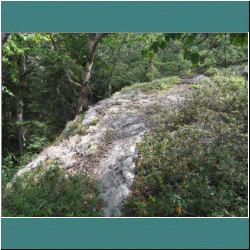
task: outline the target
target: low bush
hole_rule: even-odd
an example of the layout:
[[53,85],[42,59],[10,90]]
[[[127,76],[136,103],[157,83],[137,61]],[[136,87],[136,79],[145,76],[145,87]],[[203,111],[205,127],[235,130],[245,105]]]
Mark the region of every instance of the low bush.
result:
[[123,210],[123,216],[150,216],[172,217],[176,216],[195,217],[217,217],[232,216],[243,217],[248,215],[248,101],[243,79],[238,77],[225,77],[217,76],[212,83],[205,82],[201,83],[199,88],[194,88],[191,94],[185,101],[174,108],[165,112],[161,119],[161,125],[155,133],[146,137],[144,143],[140,145],[140,154],[136,166],[136,179],[132,189],[132,194],[124,201]]
[[100,216],[104,215],[99,208],[102,202],[99,195],[99,190],[94,179],[81,174],[71,175],[67,175],[59,166],[57,162],[53,162],[49,168],[45,169],[41,166],[31,172],[15,178],[11,187],[5,189],[3,193],[2,208],[2,216],[21,217],[66,217],[73,216],[75,217]]

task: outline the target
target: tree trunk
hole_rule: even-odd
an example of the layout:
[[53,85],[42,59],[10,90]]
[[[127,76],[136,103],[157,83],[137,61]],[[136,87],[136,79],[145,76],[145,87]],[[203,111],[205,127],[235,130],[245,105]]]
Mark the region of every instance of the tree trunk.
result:
[[85,35],[87,35],[87,58],[83,74],[82,75],[82,86],[80,92],[80,96],[78,102],[78,112],[84,111],[83,110],[83,108],[88,106],[87,105],[88,101],[87,100],[87,94],[89,93],[90,89],[89,82],[91,75],[92,65],[93,67],[94,53],[95,51],[97,46],[103,37],[107,35],[108,33],[90,33]]
[[123,46],[126,41],[128,34],[129,33],[125,33],[121,42],[115,54],[114,58],[111,63],[112,64],[112,68],[110,78],[108,91],[108,95],[110,98],[112,91],[112,81],[114,72],[120,57],[121,50]]
[[23,103],[21,91],[17,96],[17,107],[16,105],[17,113],[17,120],[19,124],[18,125],[18,150],[21,154],[23,152],[24,148],[24,130],[21,123],[23,122]]
[[3,49],[3,47],[6,42],[8,38],[11,34],[12,33],[2,33],[1,35],[2,47]]
[[23,98],[23,94],[22,96],[23,91],[26,87],[26,74],[27,76],[26,70],[27,72],[26,65],[26,60],[24,55],[23,55],[19,57],[16,57],[16,62],[18,66],[20,69],[21,73],[18,77],[16,84],[17,88],[16,99],[17,97],[16,104],[16,111],[18,126],[18,149],[20,153],[22,153],[24,149],[25,137],[25,130],[22,124],[23,120],[23,109],[24,105]]

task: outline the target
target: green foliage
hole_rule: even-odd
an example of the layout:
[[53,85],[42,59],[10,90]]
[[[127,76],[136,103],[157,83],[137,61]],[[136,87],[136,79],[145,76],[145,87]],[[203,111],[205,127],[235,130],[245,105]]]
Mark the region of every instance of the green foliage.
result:
[[[82,125],[82,122],[86,114],[87,113],[85,113],[77,115],[76,119],[67,123],[66,127],[61,134],[60,138],[68,138],[69,136],[80,135],[84,135],[86,132],[87,128]],[[94,119],[87,125],[90,126],[95,126],[99,121],[99,119],[97,118],[95,119]]]
[[233,34],[218,34],[214,35],[213,39],[205,41],[199,48],[199,52],[200,58],[198,65],[198,67],[205,70],[211,67],[227,67],[231,65],[239,65],[247,61],[247,48],[236,43],[231,41],[230,40]]
[[230,33],[230,39],[233,44],[237,45],[239,44],[241,46],[247,47],[248,43],[248,34],[246,33]]
[[132,85],[128,87],[123,88],[122,92],[125,93],[126,93],[132,90],[140,90],[144,92],[147,92],[157,90],[166,89],[171,87],[176,84],[179,84],[181,81],[182,80],[178,77],[168,77],[166,78],[155,80],[151,82],[137,83]]
[[206,75],[210,77],[210,76],[214,76],[215,75],[219,73],[217,72],[219,72],[217,68],[213,67],[210,68],[204,72],[205,74]]
[[6,189],[5,188],[8,182],[10,182],[19,169],[26,165],[33,160],[36,156],[37,155],[33,152],[26,152],[21,155],[22,156],[12,153],[10,153],[3,155],[2,160],[2,167],[1,171],[2,181],[2,189]]
[[74,134],[84,135],[86,131],[86,129],[79,123],[72,123],[71,125],[71,122],[68,126],[68,128],[72,130],[71,136],[76,135]]
[[20,122],[16,122],[16,126],[18,127],[18,126],[22,127],[25,131],[27,131],[26,135],[27,137],[26,144],[27,146],[25,147],[28,152],[37,153],[43,148],[49,144],[49,143],[53,137],[52,132],[53,131],[50,125],[45,122],[43,122],[35,120],[29,120],[31,121]]
[[154,55],[155,54],[151,51],[147,50],[142,50],[141,52],[143,57],[145,58],[152,59],[153,59]]
[[3,195],[2,210],[3,216],[20,217],[69,217],[73,216],[77,217],[98,216],[103,216],[102,211],[96,209],[101,203],[98,188],[95,181],[89,177],[79,174],[71,176],[72,175],[66,175],[64,171],[59,167],[57,162],[53,162],[48,169],[43,169],[43,167],[38,168],[31,173],[27,173],[21,177],[16,177],[15,181],[13,181],[12,187],[4,192]]
[[18,166],[17,165],[17,157],[12,153],[11,153],[2,158],[2,170],[1,174],[2,178],[2,186],[4,189],[7,184],[12,178],[17,170]]
[[79,135],[84,135],[86,131],[86,129],[82,124],[83,118],[84,120],[85,113],[78,115],[76,119],[68,123],[66,127],[62,133],[61,136],[66,138],[70,136]]
[[162,117],[156,132],[146,137],[145,142],[140,145],[140,155],[136,165],[136,181],[133,187],[133,194],[124,202],[123,211],[125,216],[159,216],[168,217],[179,216],[192,217],[235,216],[239,217],[248,215],[248,139],[248,101],[243,79],[238,77],[226,77],[216,76],[214,83],[203,82],[199,88],[194,88],[191,95],[181,104],[166,112]]
[[[68,123],[66,127],[62,133],[61,136],[63,137],[67,137],[77,135],[84,135],[86,132],[87,128],[86,128],[82,125],[82,121],[85,115],[85,113],[81,115],[78,115],[76,119]],[[94,126],[98,123],[99,119],[93,119],[89,124],[89,126]]]
[[76,116],[75,122],[78,123],[82,123],[83,120],[86,114],[86,112],[82,113],[81,113]]
[[189,49],[186,49],[184,52],[184,59],[187,59],[191,61],[193,65],[197,66],[199,61],[199,50],[197,46],[194,46]]

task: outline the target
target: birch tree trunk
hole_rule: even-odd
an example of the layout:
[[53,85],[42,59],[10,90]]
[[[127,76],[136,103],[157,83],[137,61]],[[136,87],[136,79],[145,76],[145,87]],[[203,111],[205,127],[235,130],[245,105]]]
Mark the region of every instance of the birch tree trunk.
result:
[[17,77],[17,81],[16,84],[17,88],[16,99],[17,97],[16,104],[16,113],[18,124],[18,149],[20,153],[22,153],[24,149],[25,137],[25,130],[22,124],[23,120],[24,122],[23,113],[24,106],[23,97],[23,91],[25,87],[26,89],[26,71],[27,73],[26,64],[26,60],[24,55],[21,55],[21,57],[16,57],[16,62],[19,67],[21,71],[21,74]]
[[16,108],[17,112],[17,120],[19,124],[18,125],[18,150],[21,154],[23,152],[24,148],[24,130],[22,125],[23,119],[23,105],[24,107],[21,91],[17,96]]
[[88,101],[87,100],[87,94],[88,94],[90,90],[89,81],[91,76],[91,72],[93,64],[94,57],[94,53],[97,47],[97,46],[103,37],[107,35],[109,33],[90,33],[85,35],[87,35],[87,58],[83,74],[82,75],[82,86],[80,92],[80,96],[78,102],[78,112],[84,111],[83,110],[83,108],[88,106],[87,105]]

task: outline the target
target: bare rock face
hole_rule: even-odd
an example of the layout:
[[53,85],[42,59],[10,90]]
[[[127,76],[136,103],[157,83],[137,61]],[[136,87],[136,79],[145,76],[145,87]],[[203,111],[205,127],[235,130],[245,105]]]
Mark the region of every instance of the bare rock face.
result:
[[188,85],[182,84],[174,86],[171,90],[162,90],[149,94],[142,93],[140,90],[132,90],[128,93],[117,92],[110,98],[102,101],[89,109],[82,121],[78,117],[68,125],[65,129],[67,133],[77,127],[81,132],[80,134],[70,135],[53,145],[45,149],[37,158],[16,174],[18,176],[34,169],[42,163],[46,168],[52,160],[56,159],[65,170],[70,174],[81,172],[95,176],[100,184],[101,188],[101,195],[105,203],[104,212],[105,216],[121,216],[120,207],[123,200],[129,195],[131,186],[134,179],[135,162],[138,155],[138,151],[137,144],[143,141],[144,135],[150,132],[154,126],[151,121],[151,117],[148,112],[150,109],[152,114],[156,107],[163,109],[179,101],[183,100],[189,89]]
[[112,132],[112,144],[106,155],[101,160],[96,169],[96,174],[102,188],[102,197],[108,206],[104,208],[104,216],[120,216],[119,206],[124,198],[128,196],[134,177],[135,161],[138,151],[135,144],[141,142],[144,134],[149,131],[149,130],[143,121],[141,115],[137,114],[120,114],[109,116],[109,119],[105,120],[106,124]]

